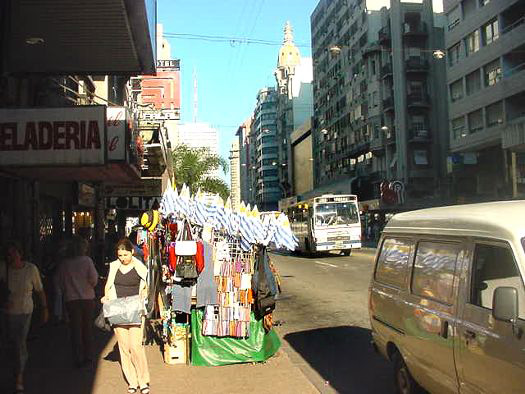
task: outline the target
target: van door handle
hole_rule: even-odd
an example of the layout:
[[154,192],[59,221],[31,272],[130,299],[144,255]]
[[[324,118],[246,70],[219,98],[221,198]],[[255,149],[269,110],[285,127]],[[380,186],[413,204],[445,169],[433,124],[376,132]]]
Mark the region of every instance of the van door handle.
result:
[[475,338],[476,337],[476,333],[472,331],[468,330],[465,330],[465,331],[464,335],[467,340],[470,340]]
[[448,321],[445,320],[442,324],[441,329],[440,335],[444,338],[448,338],[448,329],[449,325]]

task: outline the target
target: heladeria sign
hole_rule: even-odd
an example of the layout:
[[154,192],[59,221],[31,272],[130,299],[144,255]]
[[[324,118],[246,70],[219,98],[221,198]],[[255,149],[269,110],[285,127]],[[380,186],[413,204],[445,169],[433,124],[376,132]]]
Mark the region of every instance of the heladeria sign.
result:
[[0,109],[0,165],[11,166],[65,166],[104,165],[106,161],[106,106],[79,106],[78,107],[54,108]]

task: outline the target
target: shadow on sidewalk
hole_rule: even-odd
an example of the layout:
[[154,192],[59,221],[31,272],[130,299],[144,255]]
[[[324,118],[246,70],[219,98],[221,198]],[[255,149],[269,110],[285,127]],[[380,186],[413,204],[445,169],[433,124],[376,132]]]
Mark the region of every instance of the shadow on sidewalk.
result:
[[[33,338],[29,338],[28,345],[29,358],[26,366],[25,377],[25,394],[90,394],[93,390],[96,378],[99,358],[104,356],[105,360],[119,362],[118,348],[116,358],[114,351],[107,355],[102,353],[104,349],[112,339],[112,333],[106,333],[94,328],[95,342],[95,362],[92,368],[75,368],[71,348],[68,329],[66,325],[49,325],[33,330]],[[0,357],[0,393],[14,393],[13,373],[5,352]]]
[[286,334],[284,338],[294,350],[300,354],[305,361],[309,363],[330,386],[340,393],[394,393],[393,376],[393,371],[388,361],[375,353],[371,345],[371,337],[370,330],[365,328],[349,326],[324,328]]

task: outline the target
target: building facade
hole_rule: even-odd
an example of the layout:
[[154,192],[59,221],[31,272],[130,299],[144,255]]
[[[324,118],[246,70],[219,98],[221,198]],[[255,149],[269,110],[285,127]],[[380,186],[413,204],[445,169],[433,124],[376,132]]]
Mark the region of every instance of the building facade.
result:
[[240,206],[241,199],[240,176],[240,153],[239,142],[236,138],[232,143],[229,157],[230,163],[230,187],[231,191],[230,194],[232,209],[237,210]]
[[252,206],[256,203],[256,193],[254,189],[254,181],[256,172],[254,144],[252,142],[251,133],[252,123],[252,118],[251,116],[241,124],[237,129],[236,136],[238,140],[239,150],[239,164],[240,168],[239,172],[240,182],[240,200]]
[[474,201],[525,197],[525,84],[525,2],[516,0],[489,1],[485,0],[445,1],[444,8],[447,18],[446,40],[447,58],[447,80],[449,113],[450,147],[449,169],[452,174],[455,198],[459,201]]
[[391,0],[389,8],[374,9],[374,2],[365,0],[345,1],[321,0],[312,14],[311,24],[314,70],[314,117],[313,121],[314,171],[315,191],[320,192],[355,193],[361,201],[374,201],[375,205],[395,209],[407,209],[434,204],[441,200],[441,185],[445,172],[445,156],[448,149],[446,131],[445,70],[444,60],[433,57],[436,49],[443,48],[443,19],[434,14],[430,0],[414,3]]
[[279,186],[284,197],[294,195],[294,175],[293,171],[291,137],[292,133],[313,115],[313,98],[312,83],[313,75],[311,58],[304,58],[300,56],[300,52],[293,40],[293,33],[291,24],[287,22],[284,28],[284,35],[283,44],[279,51],[275,73],[277,88],[277,137],[279,152],[278,168],[279,176]]
[[279,183],[279,143],[277,139],[277,127],[276,123],[277,111],[277,93],[274,87],[268,87],[262,89],[258,92],[253,117],[253,122],[250,134],[250,145],[254,145],[254,161],[253,159],[254,174],[252,188],[256,195],[255,201],[260,211],[278,210],[278,202],[282,195]]

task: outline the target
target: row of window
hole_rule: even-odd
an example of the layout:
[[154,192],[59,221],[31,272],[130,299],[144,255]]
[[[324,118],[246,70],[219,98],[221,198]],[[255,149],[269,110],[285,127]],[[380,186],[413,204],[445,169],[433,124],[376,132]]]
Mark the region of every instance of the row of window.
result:
[[[377,281],[389,286],[401,289],[406,288],[410,279],[410,290],[415,295],[450,305],[454,304],[454,280],[460,267],[464,255],[462,243],[454,242],[421,241],[417,243],[413,240],[400,238],[388,238],[384,240],[376,269],[375,276]],[[511,250],[508,246],[480,242],[475,245],[471,270],[469,303],[492,310],[492,294],[497,286],[505,285],[514,287],[518,290],[520,306],[525,301],[523,284]],[[519,316],[521,320],[525,318],[525,308],[520,307]],[[413,262],[410,262],[411,250],[415,250]],[[408,274],[412,267],[412,275]]]
[[450,101],[453,102],[463,99],[465,96],[469,96],[479,91],[483,87],[489,87],[494,85],[502,79],[502,70],[500,60],[500,58],[498,58],[483,66],[483,67],[472,72],[466,75],[464,79],[461,78],[451,83],[449,86]]
[[457,117],[451,121],[452,134],[454,139],[459,139],[465,137],[469,134],[475,133],[487,127],[488,128],[502,124],[504,116],[503,101],[499,101],[490,105],[471,112],[464,116]]
[[488,4],[491,0],[463,0],[458,6],[453,9],[447,14],[448,24],[448,30],[450,31],[454,29],[461,21],[467,19],[471,16],[476,12],[478,7],[482,7]]
[[451,46],[448,50],[448,54],[449,66],[452,66],[458,63],[462,57],[461,52],[462,46],[464,51],[464,56],[469,56],[480,50],[481,46],[485,46],[489,45],[498,39],[500,35],[499,30],[499,24],[496,17],[478,29],[475,30],[469,34],[461,41]]

